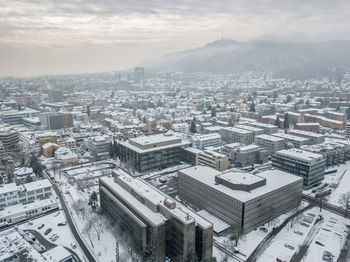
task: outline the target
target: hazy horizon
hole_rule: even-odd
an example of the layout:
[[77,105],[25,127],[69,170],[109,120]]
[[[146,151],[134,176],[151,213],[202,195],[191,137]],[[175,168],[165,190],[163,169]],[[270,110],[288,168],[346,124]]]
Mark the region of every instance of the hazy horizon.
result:
[[310,1],[306,3],[300,0],[291,2],[266,1],[262,4],[257,1],[237,1],[230,3],[223,1],[155,1],[148,3],[136,0],[115,2],[110,0],[96,1],[92,0],[82,1],[45,1],[41,0],[15,1],[0,0],[0,13],[1,17],[0,32],[0,76],[26,76],[52,74],[52,75],[102,72],[127,69],[136,66],[144,61],[174,52],[202,46],[221,38],[221,27],[224,27],[224,38],[240,41],[260,40],[281,41],[312,41],[347,40],[350,30],[347,26],[350,21],[350,2],[341,0],[337,1]]

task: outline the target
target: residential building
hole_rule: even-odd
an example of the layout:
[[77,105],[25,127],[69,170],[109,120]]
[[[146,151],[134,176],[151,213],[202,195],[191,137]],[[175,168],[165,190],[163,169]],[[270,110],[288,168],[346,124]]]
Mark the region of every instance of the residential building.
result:
[[228,158],[226,155],[218,153],[214,151],[210,150],[205,150],[201,152],[200,152],[198,156],[198,163],[197,161],[196,165],[203,165],[211,167],[219,171],[223,171],[227,169],[228,169]]
[[272,157],[272,166],[281,170],[303,177],[303,185],[305,189],[309,189],[320,182],[324,179],[325,169],[325,165],[326,161],[322,155],[309,152],[304,150],[298,149],[290,149],[288,150],[282,150],[275,153]]
[[320,144],[324,142],[325,141],[325,137],[323,134],[313,133],[315,132],[310,132],[299,130],[291,129],[290,131],[289,129],[289,134],[296,136],[303,137],[309,139],[309,144],[311,145]]
[[264,134],[270,135],[274,133],[277,133],[278,131],[278,127],[273,125],[267,124],[256,122],[248,122],[244,125],[252,126],[253,127],[260,128],[264,130]]
[[47,158],[53,157],[55,156],[55,152],[59,147],[60,146],[54,143],[49,142],[45,144],[42,147],[42,151],[43,155]]
[[203,209],[229,224],[238,234],[246,233],[277,217],[281,214],[299,205],[301,200],[302,186],[302,179],[297,176],[289,174],[279,170],[270,170],[262,172],[256,175],[248,173],[230,171],[224,172],[220,172],[209,167],[203,166],[196,166],[178,171],[179,197],[194,205],[199,209]]
[[221,129],[220,134],[223,141],[230,144],[233,143],[241,143],[247,145],[252,144],[254,140],[254,132],[243,129],[232,127],[226,127]]
[[243,167],[252,166],[255,164],[263,164],[268,162],[268,158],[269,152],[266,150],[262,148],[257,145],[248,145],[248,146],[240,144],[229,144],[224,146],[223,151],[224,152],[228,155],[229,159],[235,166],[239,167]]
[[200,149],[205,149],[209,147],[217,147],[221,145],[221,138],[220,134],[216,133],[211,133],[213,134],[196,135],[192,136],[191,140],[193,148],[194,147]]
[[265,149],[269,152],[269,155],[273,155],[274,154],[278,151],[284,149],[285,149],[285,139],[283,138],[278,137],[264,134],[265,135],[260,135],[255,137],[255,144]]
[[19,140],[19,136],[18,131],[17,131],[13,128],[5,124],[1,124],[3,125],[0,125],[0,142],[2,142],[2,144],[5,150],[6,151],[12,148],[18,144]]
[[297,130],[307,131],[311,132],[315,132],[319,131],[320,127],[320,124],[316,122],[311,122],[307,123],[297,123],[294,125],[294,129]]
[[12,125],[18,125],[23,124],[23,118],[28,118],[37,117],[39,113],[39,111],[31,109],[27,109],[22,111],[14,110],[0,112],[0,118],[2,122]]
[[237,128],[246,130],[251,131],[254,133],[254,137],[258,135],[264,134],[264,129],[251,126],[245,125],[241,124],[243,125],[236,125],[235,127]]
[[290,143],[296,148],[300,148],[300,147],[305,145],[309,145],[309,139],[304,137],[296,136],[284,133],[275,133],[271,136],[273,136],[285,139],[286,143]]
[[100,136],[96,137],[90,137],[87,142],[87,146],[91,155],[94,159],[99,160],[107,159],[109,156],[111,141],[110,139],[105,136]]

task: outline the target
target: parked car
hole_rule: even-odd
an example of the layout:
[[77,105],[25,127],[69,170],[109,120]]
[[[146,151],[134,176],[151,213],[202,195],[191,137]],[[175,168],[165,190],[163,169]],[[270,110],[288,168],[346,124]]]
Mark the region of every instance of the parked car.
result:
[[288,244],[283,245],[289,249],[293,250],[296,249],[292,246]]
[[264,227],[259,227],[259,230],[265,233],[269,232],[268,231],[268,229]]
[[47,235],[53,230],[50,228],[48,229],[44,232],[44,235]]
[[71,245],[72,249],[76,249],[77,248],[76,244],[71,243]]
[[54,234],[50,237],[50,239],[52,242],[56,241],[59,237],[59,235],[57,235],[56,233]]
[[39,226],[38,229],[38,230],[42,229],[45,225],[46,224],[43,224]]
[[333,262],[334,255],[331,253],[327,251],[324,251],[323,255],[322,260],[328,262]]
[[66,222],[67,221],[58,223],[58,226],[64,226],[68,223]]
[[303,226],[308,227],[310,227],[310,225],[304,222],[299,223]]
[[302,236],[304,233],[300,231],[294,231],[295,234]]

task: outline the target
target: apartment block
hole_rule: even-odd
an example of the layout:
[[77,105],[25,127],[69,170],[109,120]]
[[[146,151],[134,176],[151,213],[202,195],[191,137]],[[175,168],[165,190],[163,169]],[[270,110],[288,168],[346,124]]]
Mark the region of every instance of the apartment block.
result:
[[268,162],[268,158],[269,152],[266,150],[257,145],[250,145],[246,146],[241,144],[229,144],[224,146],[223,151],[224,152],[229,156],[229,159],[235,166],[240,167],[244,167],[251,166],[255,164],[263,164]]
[[278,137],[264,134],[265,135],[260,135],[255,137],[255,144],[265,149],[269,152],[269,155],[273,155],[274,154],[278,151],[284,149],[285,149],[285,139],[283,138]]
[[292,136],[297,136],[309,139],[309,144],[311,145],[320,144],[324,142],[325,141],[325,137],[323,134],[313,133],[315,132],[310,132],[299,130],[291,129],[290,131],[289,129],[289,134],[294,135]]
[[217,147],[221,145],[221,138],[220,134],[216,133],[211,133],[213,134],[195,135],[191,138],[193,148],[194,147],[200,149],[205,149],[209,147]]
[[296,148],[300,148],[300,147],[305,145],[309,145],[309,139],[307,138],[292,135],[283,133],[274,133],[273,136],[285,139],[286,143],[290,143]]
[[252,144],[254,140],[254,132],[243,129],[232,127],[226,127],[221,129],[220,134],[222,138],[223,141],[230,144],[233,143],[241,143],[247,145]]
[[274,133],[277,133],[278,131],[278,127],[273,125],[267,124],[256,122],[247,122],[246,125],[254,127],[263,129],[264,130],[264,134],[270,135]]

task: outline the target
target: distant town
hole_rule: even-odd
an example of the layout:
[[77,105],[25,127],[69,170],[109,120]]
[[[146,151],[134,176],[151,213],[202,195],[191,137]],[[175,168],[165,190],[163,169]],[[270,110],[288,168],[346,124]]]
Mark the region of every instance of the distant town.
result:
[[346,71],[341,79],[322,78],[303,80],[276,78],[269,72],[251,72],[231,74],[163,72],[137,67],[132,70],[120,72],[20,78],[6,77],[0,79],[0,261],[97,262],[183,262],[255,262],[318,261],[335,262],[350,261],[350,122],[350,71]]

